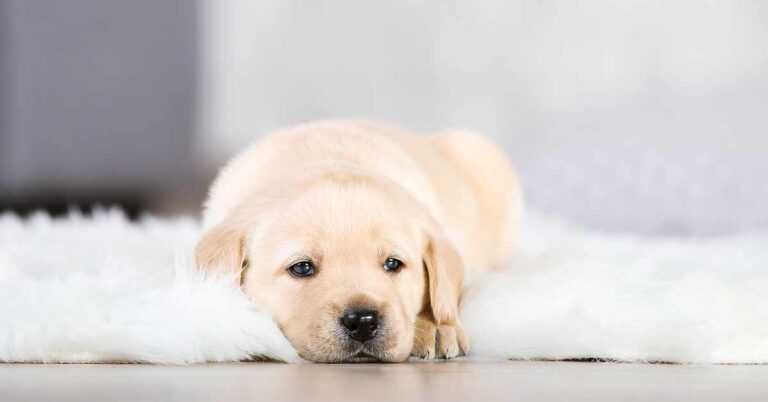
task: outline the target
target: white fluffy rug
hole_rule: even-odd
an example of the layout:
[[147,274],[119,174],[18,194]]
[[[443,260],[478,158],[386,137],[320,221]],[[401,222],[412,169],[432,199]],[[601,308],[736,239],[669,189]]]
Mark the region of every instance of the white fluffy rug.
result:
[[[521,255],[508,271],[477,279],[464,296],[462,318],[472,338],[473,358],[549,359],[588,359],[712,363],[768,363],[768,234],[755,234],[703,240],[649,239],[615,235],[602,235],[574,229],[552,220],[529,214],[524,225]],[[0,219],[0,362],[91,362],[120,361],[182,364],[209,361],[228,361],[262,357],[286,361],[300,360],[271,320],[225,282],[197,277],[191,263],[191,251],[199,230],[197,221],[146,219],[138,224],[129,223],[118,211],[97,213],[92,219],[75,215],[59,221],[40,214],[25,221],[7,214]]]

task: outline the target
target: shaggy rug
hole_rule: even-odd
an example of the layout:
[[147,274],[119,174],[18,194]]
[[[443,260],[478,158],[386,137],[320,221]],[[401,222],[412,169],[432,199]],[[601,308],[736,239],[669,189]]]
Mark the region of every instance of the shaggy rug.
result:
[[[642,362],[719,363],[768,363],[768,233],[701,239],[655,239],[580,231],[556,220],[529,214],[523,224],[521,252],[505,271],[475,279],[462,301],[462,318],[472,340],[471,358],[521,359],[597,359]],[[23,219],[9,215],[0,216],[0,362],[142,362],[176,364],[229,361],[262,358],[291,362],[301,361],[270,318],[224,281],[195,274],[190,254],[200,229],[193,219],[166,220],[150,218],[132,224],[118,211],[99,211],[90,218],[74,214],[65,219],[54,220],[42,214]]]

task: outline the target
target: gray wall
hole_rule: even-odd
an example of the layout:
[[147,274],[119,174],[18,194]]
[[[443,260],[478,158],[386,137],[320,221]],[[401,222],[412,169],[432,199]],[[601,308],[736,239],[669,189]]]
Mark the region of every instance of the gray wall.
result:
[[382,2],[343,0],[312,2],[297,0],[205,0],[203,113],[200,141],[204,150],[219,149],[222,156],[276,127],[312,119],[345,116],[372,117],[424,132],[456,125],[481,131],[504,146],[519,168],[529,205],[592,227],[650,233],[712,233],[768,227],[768,2],[762,0],[576,1],[415,1]]
[[82,194],[93,196],[112,193],[133,194],[155,191],[188,174],[192,161],[189,155],[195,102],[197,33],[196,2],[187,0],[139,1],[69,0],[1,0],[0,5],[0,165],[0,198],[75,196]]
[[182,0],[0,0],[0,198],[121,193],[141,194],[176,193],[172,208],[185,201],[195,211],[198,203],[183,186],[187,179],[203,185],[207,178],[194,172],[196,165],[217,166],[240,146],[278,127],[318,118],[348,116],[377,118],[423,132],[457,125],[483,132],[505,147],[519,168],[529,205],[595,228],[653,233],[715,233],[768,227],[768,2],[760,0],[632,2],[580,1],[405,1],[203,0],[199,3]]

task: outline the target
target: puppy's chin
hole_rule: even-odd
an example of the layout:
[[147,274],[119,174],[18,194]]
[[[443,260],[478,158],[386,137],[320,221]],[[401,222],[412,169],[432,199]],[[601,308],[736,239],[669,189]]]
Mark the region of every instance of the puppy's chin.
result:
[[304,358],[319,363],[396,363],[405,361],[409,355],[408,353],[402,353],[394,354],[387,351],[383,352],[370,352],[363,349],[355,353],[340,353],[335,356],[330,356],[326,355],[322,356],[301,356]]
[[375,346],[363,345],[358,343],[356,344],[332,346],[327,344],[315,347],[308,345],[296,348],[302,358],[318,363],[398,363],[406,360],[411,353],[398,350],[383,350]]
[[386,349],[384,345],[390,342],[385,341],[362,344],[358,342],[350,341],[335,341],[322,342],[317,345],[296,345],[300,356],[305,359],[319,363],[371,363],[375,362],[390,363],[403,362],[410,356],[411,345],[399,345],[395,347]]
[[338,363],[394,363],[401,362],[406,360],[408,356],[396,356],[389,353],[383,353],[373,354],[362,351],[360,352],[349,356],[345,358],[339,360]]

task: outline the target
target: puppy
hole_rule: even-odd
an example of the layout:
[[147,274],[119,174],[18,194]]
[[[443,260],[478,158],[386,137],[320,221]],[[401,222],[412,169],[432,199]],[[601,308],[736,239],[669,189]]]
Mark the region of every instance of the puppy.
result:
[[402,361],[413,355],[426,359],[454,357],[469,352],[469,339],[461,324],[458,309],[462,290],[470,270],[488,269],[504,263],[513,252],[521,203],[517,177],[502,151],[479,136],[463,131],[418,136],[390,126],[360,121],[325,121],[283,130],[243,151],[222,169],[212,186],[203,212],[205,232],[196,249],[197,267],[209,273],[230,274],[254,301],[269,311],[301,357],[318,362]]

